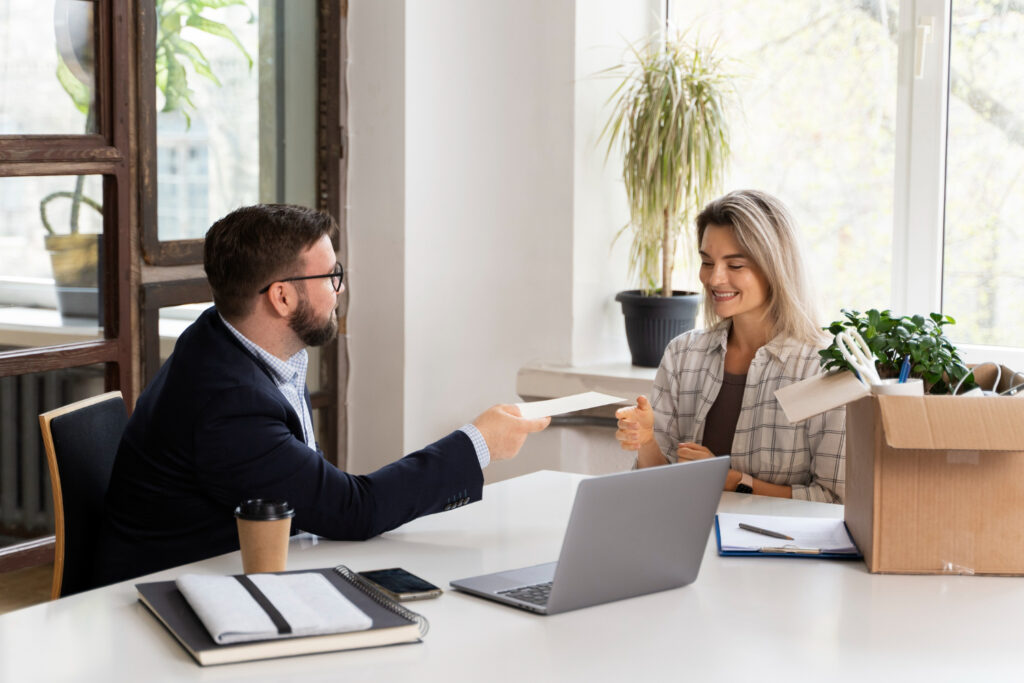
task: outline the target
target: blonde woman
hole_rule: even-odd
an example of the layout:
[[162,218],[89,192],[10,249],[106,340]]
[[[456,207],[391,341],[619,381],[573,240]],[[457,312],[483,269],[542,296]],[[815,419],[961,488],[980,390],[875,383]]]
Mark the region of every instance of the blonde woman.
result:
[[638,467],[728,455],[732,464],[723,489],[744,493],[842,503],[845,489],[845,412],[841,407],[795,425],[788,422],[774,395],[775,390],[821,372],[817,351],[827,344],[816,319],[792,216],[778,199],[757,190],[734,191],[708,204],[696,220],[701,261],[700,279],[705,291],[705,329],[688,332],[669,343],[658,370],[651,399],[640,396],[635,407],[620,409],[617,436],[623,450],[638,450]]

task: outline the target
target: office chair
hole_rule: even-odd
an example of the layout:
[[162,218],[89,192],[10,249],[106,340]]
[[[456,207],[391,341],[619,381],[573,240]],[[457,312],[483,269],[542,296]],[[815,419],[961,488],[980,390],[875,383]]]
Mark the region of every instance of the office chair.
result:
[[102,519],[104,500],[121,436],[127,422],[127,412],[121,391],[113,391],[67,405],[39,415],[39,419],[49,470],[54,503],[56,540],[54,570],[51,599],[94,588],[90,579],[97,530]]

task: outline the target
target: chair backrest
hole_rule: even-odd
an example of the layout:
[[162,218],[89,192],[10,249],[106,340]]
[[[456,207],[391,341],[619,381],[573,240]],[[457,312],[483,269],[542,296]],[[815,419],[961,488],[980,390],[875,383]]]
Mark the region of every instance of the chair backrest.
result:
[[51,597],[56,598],[92,588],[93,551],[99,526],[103,518],[103,505],[119,443],[127,421],[127,412],[121,391],[112,391],[38,415],[50,474],[54,502],[56,538],[54,576]]

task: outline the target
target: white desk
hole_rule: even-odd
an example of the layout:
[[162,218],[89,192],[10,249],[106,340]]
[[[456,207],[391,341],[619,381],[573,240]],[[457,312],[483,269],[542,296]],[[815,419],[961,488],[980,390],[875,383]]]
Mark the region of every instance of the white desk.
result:
[[[412,604],[432,622],[422,644],[201,668],[137,601],[132,581],[0,616],[0,681],[154,681],[158,680],[265,681],[498,681],[809,680],[819,682],[881,680],[1019,680],[1024,656],[1024,632],[1018,624],[1024,611],[1024,582],[1011,578],[869,575],[860,561],[831,561],[797,558],[718,558],[711,538],[698,581],[687,587],[547,618],[450,591],[435,600]],[[369,542],[313,542],[308,538],[293,539],[289,569],[346,564],[357,570],[401,565],[445,587],[450,579],[556,559],[579,475],[542,472],[486,486],[483,502],[421,519]],[[721,510],[840,517],[842,507],[725,493]],[[232,574],[241,570],[237,552],[188,566],[189,571]],[[181,569],[156,574],[146,580],[174,578]]]

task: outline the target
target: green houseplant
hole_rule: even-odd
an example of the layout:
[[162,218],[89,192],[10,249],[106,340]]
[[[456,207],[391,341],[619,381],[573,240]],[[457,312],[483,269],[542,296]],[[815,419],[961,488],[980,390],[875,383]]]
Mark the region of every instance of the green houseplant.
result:
[[[895,317],[889,310],[880,311],[872,309],[862,313],[852,309],[842,309],[845,320],[834,321],[826,328],[833,336],[847,329],[856,329],[865,340],[875,359],[879,377],[898,377],[904,359],[909,357],[911,362],[910,376],[923,378],[927,394],[949,394],[961,379],[967,378],[961,392],[976,386],[969,380],[971,372],[962,361],[955,347],[944,334],[944,327],[956,323],[952,317],[938,313],[932,313],[927,317],[920,315]],[[819,351],[821,364],[825,370],[853,369],[843,357],[835,341],[829,347]]]
[[696,213],[718,190],[730,153],[726,106],[731,93],[730,78],[725,72],[715,44],[689,43],[683,34],[670,35],[660,31],[640,45],[630,46],[635,64],[615,66],[607,72],[624,77],[608,101],[615,103],[601,137],[607,140],[606,160],[617,150],[622,149],[622,171],[631,218],[616,237],[631,231],[629,274],[639,282],[640,289],[621,292],[615,298],[622,303],[631,354],[635,365],[657,366],[668,340],[693,327],[701,296],[697,293],[672,291],[672,275],[681,238],[687,254],[693,254],[692,231],[687,229]]
[[[57,294],[58,307],[63,317],[96,318],[103,298],[99,290],[102,267],[102,235],[80,231],[79,215],[83,204],[102,214],[102,206],[84,193],[85,176],[77,176],[73,191],[52,192],[40,201],[40,217],[47,234],[44,239],[46,249],[50,254]],[[162,112],[181,111],[189,128],[191,121],[189,113],[193,108],[185,63],[191,64],[194,72],[220,85],[210,63],[198,46],[182,37],[183,28],[189,27],[229,41],[244,55],[251,70],[254,61],[232,30],[226,25],[206,17],[203,12],[231,6],[247,6],[246,0],[155,0],[156,29],[155,72],[157,88],[164,97]],[[95,121],[94,98],[94,64],[92,7],[86,3],[57,0],[55,11],[58,59],[56,77],[75,105],[86,116],[85,131],[92,133]],[[47,205],[60,197],[71,201],[67,233],[59,233],[47,216]]]

